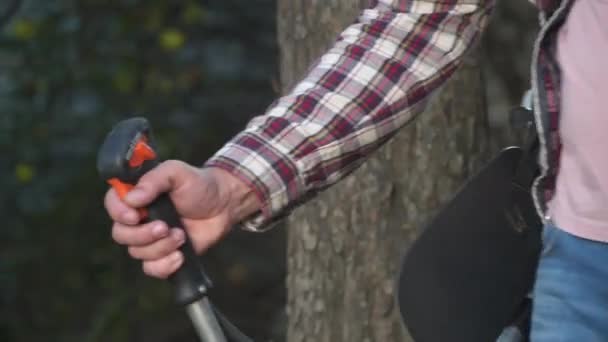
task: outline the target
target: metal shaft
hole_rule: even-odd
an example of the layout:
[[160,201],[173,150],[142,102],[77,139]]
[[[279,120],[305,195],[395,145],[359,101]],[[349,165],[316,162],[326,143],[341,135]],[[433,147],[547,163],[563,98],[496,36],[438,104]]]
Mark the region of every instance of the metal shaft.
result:
[[213,309],[207,297],[205,296],[199,300],[190,304],[185,308],[192,322],[194,327],[202,342],[227,342],[226,338],[218,322]]

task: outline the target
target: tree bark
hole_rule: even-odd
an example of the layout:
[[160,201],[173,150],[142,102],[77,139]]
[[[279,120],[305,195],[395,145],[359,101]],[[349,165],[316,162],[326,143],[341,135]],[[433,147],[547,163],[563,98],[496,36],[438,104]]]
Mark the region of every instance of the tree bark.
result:
[[[446,200],[487,155],[488,143],[488,127],[485,113],[479,63],[475,54],[468,57],[464,65],[441,91],[426,112],[402,130],[356,172],[293,213],[288,223],[288,308],[288,340],[294,342],[376,341],[381,342],[411,340],[402,325],[394,299],[394,285],[401,256],[418,234],[420,225]],[[278,27],[281,58],[281,80],[285,91],[301,78],[313,60],[326,50],[342,30],[355,19],[364,4],[361,0],[278,0]]]

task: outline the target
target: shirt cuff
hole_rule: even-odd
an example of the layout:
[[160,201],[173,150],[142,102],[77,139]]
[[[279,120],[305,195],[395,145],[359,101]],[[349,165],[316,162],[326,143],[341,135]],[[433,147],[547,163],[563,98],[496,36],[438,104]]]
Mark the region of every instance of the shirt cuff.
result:
[[260,232],[268,230],[287,215],[304,192],[304,185],[295,163],[279,145],[270,143],[263,136],[246,131],[238,135],[221,149],[210,159],[205,163],[204,167],[215,167],[220,168],[232,174],[251,188],[261,203],[261,210],[250,217],[241,222],[242,228],[249,231]]

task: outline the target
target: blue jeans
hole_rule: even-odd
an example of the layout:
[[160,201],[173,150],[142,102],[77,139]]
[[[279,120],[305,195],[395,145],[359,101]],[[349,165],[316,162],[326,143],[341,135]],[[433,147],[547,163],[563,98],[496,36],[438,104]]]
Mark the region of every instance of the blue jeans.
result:
[[543,230],[543,245],[533,293],[533,303],[531,333],[531,342],[558,342],[562,341],[583,342],[608,341],[608,244],[589,240],[577,237],[557,228],[549,223]]

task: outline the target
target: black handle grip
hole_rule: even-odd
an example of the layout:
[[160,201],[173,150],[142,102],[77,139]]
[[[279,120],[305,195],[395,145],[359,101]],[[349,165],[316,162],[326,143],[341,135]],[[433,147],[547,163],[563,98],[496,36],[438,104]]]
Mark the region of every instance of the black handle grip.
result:
[[[185,243],[180,247],[180,251],[183,253],[184,261],[182,265],[170,278],[175,288],[175,298],[177,303],[181,305],[187,305],[199,299],[206,294],[207,289],[211,287],[211,283],[204,271],[193,248],[191,241],[188,237],[188,234],[184,231],[186,238]],[[159,220],[163,221],[171,228],[176,228],[183,229],[183,224],[175,208],[168,195],[164,194],[156,199],[148,208],[148,221]]]
[[[150,125],[145,118],[133,118],[118,123],[108,135],[99,151],[97,163],[98,172],[105,181],[113,180],[113,186],[121,187],[123,194],[127,191],[125,186],[135,185],[144,174],[159,164],[154,148]],[[175,297],[178,304],[187,305],[203,297],[211,286],[211,282],[204,271],[194,250],[188,235],[184,230],[186,241],[180,248],[185,260],[182,265],[170,278],[175,288]],[[171,228],[184,229],[183,224],[173,204],[167,194],[163,194],[156,199],[147,209],[146,221],[160,220],[165,222]],[[145,144],[146,151],[151,153],[145,154],[143,158],[138,158],[138,144]]]

